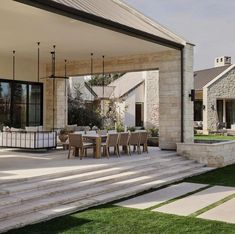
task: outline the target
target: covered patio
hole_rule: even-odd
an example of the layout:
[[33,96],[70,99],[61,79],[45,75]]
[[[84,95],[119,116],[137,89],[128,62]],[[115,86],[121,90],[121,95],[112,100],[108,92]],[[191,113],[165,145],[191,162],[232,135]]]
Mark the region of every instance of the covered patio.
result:
[[[106,73],[148,70],[159,70],[160,74],[159,91],[159,116],[160,127],[159,131],[160,137],[160,149],[176,149],[176,142],[193,142],[193,104],[189,96],[193,87],[193,45],[121,2],[117,1],[107,1],[104,8],[103,1],[92,1],[88,6],[85,1],[33,1],[21,0],[17,1],[5,0],[1,3],[0,13],[1,21],[0,25],[2,36],[0,48],[1,54],[0,75],[4,80],[8,80],[43,83],[43,93],[40,122],[46,130],[64,127],[67,123],[66,88],[66,82],[62,79],[53,79],[50,58],[50,52],[54,50],[53,45],[56,45],[56,56],[55,76],[65,77],[64,60],[67,60],[67,76],[89,75],[91,73],[90,54],[94,53],[94,74],[103,73],[103,64]],[[40,42],[40,66],[38,66],[38,42]],[[30,124],[28,115],[22,123],[26,126]],[[154,111],[150,103],[146,108],[146,112]],[[14,68],[12,71],[12,50],[14,63]],[[10,127],[14,127],[14,121],[10,122]],[[7,28],[3,22],[7,22]],[[151,96],[148,101],[151,103]],[[102,57],[104,55],[104,65]],[[51,77],[46,79],[41,78]]]

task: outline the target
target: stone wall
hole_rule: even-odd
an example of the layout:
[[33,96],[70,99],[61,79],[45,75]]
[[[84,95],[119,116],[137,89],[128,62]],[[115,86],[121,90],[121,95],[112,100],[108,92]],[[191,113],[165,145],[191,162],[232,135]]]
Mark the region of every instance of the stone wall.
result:
[[203,92],[203,103],[205,106],[205,108],[203,112],[203,129],[204,133],[208,133],[208,131],[212,130],[216,130],[217,128],[218,119],[216,107],[217,105],[217,99],[228,99],[235,98],[235,68],[232,68],[232,69],[223,75],[216,81],[207,87],[204,87]]
[[212,144],[188,143],[189,144],[181,143],[177,144],[177,153],[180,155],[184,156],[189,159],[194,160],[195,160],[200,163],[202,163],[208,166],[215,167],[221,167],[235,163],[235,141],[229,141],[231,142],[227,142]]
[[146,128],[159,127],[159,71],[148,71],[146,72],[145,85],[145,108],[144,106],[145,112],[145,126]]

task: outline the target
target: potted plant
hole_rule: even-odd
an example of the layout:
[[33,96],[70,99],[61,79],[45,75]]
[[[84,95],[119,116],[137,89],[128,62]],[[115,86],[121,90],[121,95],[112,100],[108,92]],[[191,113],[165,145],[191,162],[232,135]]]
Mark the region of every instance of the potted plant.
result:
[[59,133],[59,137],[58,135],[60,141],[64,143],[65,142],[68,140],[68,131],[65,129],[61,129]]
[[149,135],[148,140],[148,144],[149,146],[153,146],[158,147],[159,145],[159,129],[157,128],[150,128],[152,129],[148,129]]

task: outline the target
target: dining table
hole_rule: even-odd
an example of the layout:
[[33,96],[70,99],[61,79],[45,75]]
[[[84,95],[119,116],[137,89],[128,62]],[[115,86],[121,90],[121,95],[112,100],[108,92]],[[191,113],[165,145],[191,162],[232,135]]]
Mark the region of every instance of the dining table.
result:
[[107,134],[101,134],[103,135],[97,134],[90,134],[89,133],[81,135],[83,136],[83,140],[85,141],[87,140],[92,141],[95,145],[94,157],[97,159],[101,158],[101,145],[102,141],[106,139],[107,138]]

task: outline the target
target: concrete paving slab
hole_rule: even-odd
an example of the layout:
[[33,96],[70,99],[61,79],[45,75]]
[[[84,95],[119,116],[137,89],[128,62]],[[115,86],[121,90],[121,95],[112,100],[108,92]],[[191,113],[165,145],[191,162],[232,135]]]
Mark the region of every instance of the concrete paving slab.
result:
[[167,201],[181,196],[207,186],[208,185],[204,184],[188,183],[184,182],[176,185],[173,185],[169,187],[153,192],[130,199],[116,204],[116,205],[130,208],[145,209],[155,206]]
[[230,223],[234,223],[235,225],[235,199],[232,199],[202,214],[197,217],[211,220],[221,221]]
[[209,188],[200,192],[196,193],[184,198],[180,199],[179,200],[161,207],[154,210],[155,211],[172,214],[186,216],[191,214],[208,206],[225,198],[226,197],[231,195],[235,193],[235,188],[233,187],[216,186]]

